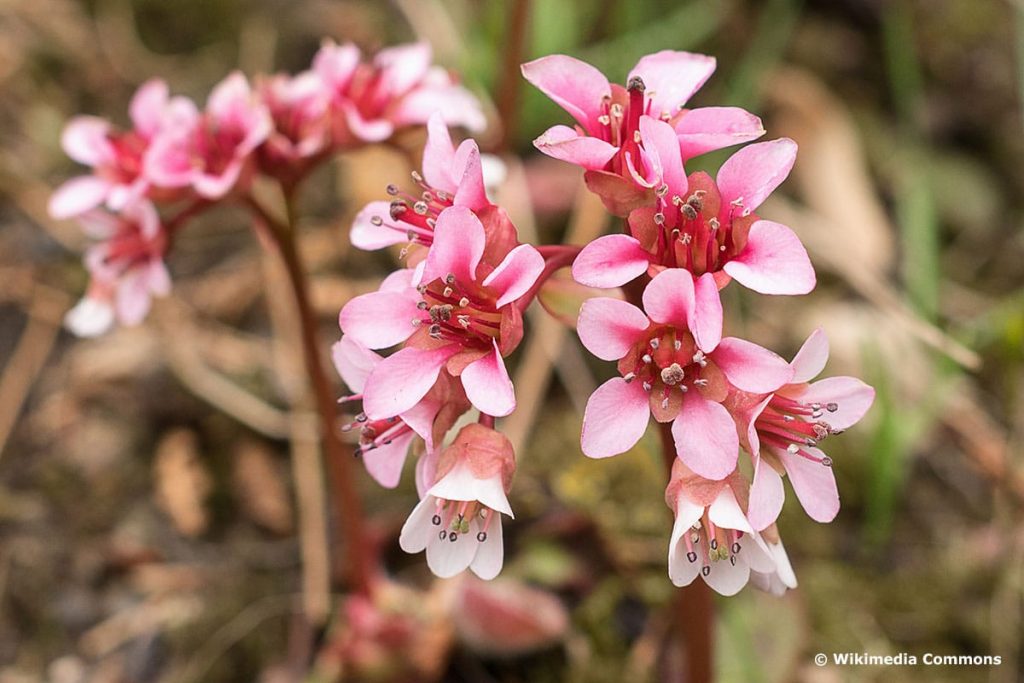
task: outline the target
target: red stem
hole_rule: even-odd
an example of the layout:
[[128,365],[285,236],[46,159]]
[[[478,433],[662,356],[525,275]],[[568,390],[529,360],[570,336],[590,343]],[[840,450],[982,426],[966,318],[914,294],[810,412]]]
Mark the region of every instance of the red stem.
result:
[[251,197],[246,197],[244,201],[258,220],[266,224],[267,234],[278,248],[287,272],[298,312],[305,365],[313,388],[321,425],[323,448],[331,484],[335,521],[343,530],[347,549],[350,579],[358,592],[369,595],[372,590],[372,575],[362,502],[356,485],[352,465],[353,460],[351,448],[342,441],[335,427],[337,403],[323,364],[317,333],[317,319],[310,300],[307,275],[298,253],[295,235],[295,218],[290,197],[288,201],[288,220],[285,224],[275,219]]

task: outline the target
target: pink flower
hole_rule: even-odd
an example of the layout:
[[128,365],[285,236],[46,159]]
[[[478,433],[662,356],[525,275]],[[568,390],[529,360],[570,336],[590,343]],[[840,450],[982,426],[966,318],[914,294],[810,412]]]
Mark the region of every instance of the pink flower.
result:
[[237,185],[246,182],[253,152],[272,132],[273,122],[266,108],[253,93],[245,76],[239,72],[233,72],[211,91],[204,113],[189,120],[163,130],[146,152],[144,163],[145,173],[156,186],[178,188],[190,187],[203,199],[221,199]]
[[815,273],[805,250],[790,227],[762,219],[753,213],[770,193],[785,179],[795,160],[796,144],[787,138],[750,145],[736,152],[721,168],[715,182],[705,173],[694,173],[686,179],[667,124],[645,117],[640,124],[654,171],[649,183],[656,188],[656,205],[633,209],[629,216],[629,233],[601,237],[586,246],[573,265],[573,277],[583,285],[606,288],[620,286],[646,272],[655,273],[664,268],[684,268],[696,278],[710,272],[721,289],[733,278],[750,289],[767,294],[807,294],[816,285]]
[[72,332],[83,337],[97,336],[107,331],[116,320],[123,325],[135,325],[142,321],[150,309],[152,296],[164,296],[170,292],[170,278],[163,261],[167,240],[155,208],[147,201],[137,201],[127,205],[118,217],[96,210],[80,215],[79,221],[90,236],[101,241],[87,250],[84,260],[92,278],[86,296],[66,316],[65,323]]
[[703,153],[756,139],[764,133],[760,119],[741,109],[729,107],[686,109],[685,104],[713,73],[716,64],[714,58],[698,54],[666,50],[643,57],[628,75],[626,87],[611,85],[603,74],[591,65],[564,55],[543,57],[522,66],[523,76],[574,117],[578,124],[575,128],[559,125],[551,128],[535,141],[535,146],[547,155],[579,165],[588,171],[588,181],[615,180],[599,176],[607,175],[630,179],[629,166],[638,164],[640,121],[644,114],[669,124],[681,159],[686,160]]
[[738,338],[722,338],[722,312],[713,278],[705,274],[695,283],[688,272],[676,269],[663,271],[650,282],[643,294],[644,312],[629,303],[609,298],[591,298],[581,306],[577,330],[583,345],[601,360],[617,360],[620,376],[603,383],[588,400],[582,427],[582,449],[591,458],[609,457],[630,450],[644,434],[651,414],[659,423],[671,422],[678,457],[699,476],[720,481],[735,470],[740,445],[734,420],[723,403],[733,387],[748,392],[768,392],[789,380],[793,372],[785,361],[772,352]]
[[359,49],[350,43],[339,45],[326,40],[313,60],[313,70],[319,75],[330,95],[334,121],[334,143],[346,147],[366,142],[379,142],[390,138],[399,127],[424,124],[433,113],[440,112],[446,124],[462,126],[472,131],[481,131],[485,126],[485,120],[477,100],[468,90],[454,82],[450,75],[441,68],[431,66],[432,52],[428,44],[422,43],[398,46],[380,51],[370,63],[362,63]]
[[469,568],[482,579],[492,579],[500,572],[503,562],[502,514],[513,516],[507,497],[515,467],[515,458],[511,443],[500,433],[478,424],[469,424],[461,430],[452,445],[443,452],[438,465],[435,482],[409,516],[400,534],[400,545],[405,552],[414,553],[426,550],[428,566],[435,575],[444,578],[452,577]]
[[750,519],[755,528],[762,529],[774,522],[782,507],[784,496],[781,474],[788,475],[798,499],[809,516],[816,521],[826,523],[835,518],[840,506],[839,496],[830,459],[818,447],[821,441],[856,424],[872,405],[875,393],[871,387],[853,377],[833,377],[811,382],[824,368],[829,354],[828,340],[823,331],[819,329],[810,335],[792,361],[793,377],[788,383],[767,396],[742,397],[750,407],[741,421],[746,427],[746,444],[754,463],[754,478],[750,494]]
[[[722,481],[710,481],[696,476],[677,460],[673,465],[672,476],[666,491],[666,502],[675,516],[668,554],[668,573],[675,586],[689,585],[699,575],[714,591],[727,596],[735,595],[751,578],[760,588],[778,593],[797,586],[796,579],[781,541],[769,542],[751,526],[741,506],[741,501],[745,496],[746,484],[737,473]],[[767,535],[778,537],[773,528]]]
[[[414,407],[398,415],[372,421],[363,413],[358,414],[353,422],[342,428],[346,432],[358,429],[360,446],[356,454],[361,456],[369,474],[384,487],[393,488],[398,484],[405,461],[417,435],[424,440],[428,454],[432,453],[457,418],[468,409],[469,404],[458,382],[443,373],[436,383]],[[347,402],[361,399],[367,376],[384,359],[346,335],[332,347],[332,355],[336,369],[350,390],[357,393],[342,399]],[[426,455],[418,468],[418,472],[428,466]],[[418,479],[428,475],[432,478],[433,472],[424,472]]]
[[[374,250],[403,243],[413,246],[429,247],[433,242],[433,231],[440,213],[451,206],[461,206],[472,210],[484,225],[487,236],[487,246],[482,260],[496,266],[518,242],[515,229],[504,210],[492,204],[487,196],[481,156],[475,140],[465,140],[456,149],[440,113],[434,113],[427,122],[428,134],[423,156],[423,174],[413,173],[413,180],[423,190],[419,196],[407,194],[392,184],[387,191],[394,199],[390,201],[374,201],[363,208],[355,218],[350,235],[353,245],[361,249]],[[426,251],[421,249],[411,253],[409,264],[414,266]]]
[[399,290],[380,291],[354,298],[342,309],[339,320],[342,331],[370,348],[379,349],[406,342],[405,347],[387,358],[369,372],[363,396],[363,406],[370,419],[381,419],[403,413],[417,404],[435,383],[442,370],[460,378],[468,398],[479,411],[492,416],[507,416],[515,407],[514,389],[502,358],[517,347],[522,337],[522,315],[515,302],[530,290],[544,268],[544,258],[530,245],[517,245],[495,268],[482,261],[488,237],[479,219],[466,207],[454,206],[443,211],[437,219],[431,247],[425,261],[418,266],[409,286]]
[[66,126],[61,141],[65,152],[74,160],[93,169],[92,174],[72,178],[55,191],[49,202],[49,214],[56,219],[70,218],[105,204],[116,212],[130,202],[145,197],[149,189],[149,180],[143,173],[143,156],[152,141],[163,129],[195,116],[195,106],[190,100],[181,97],[169,98],[167,84],[161,80],[151,80],[138,89],[131,101],[129,113],[134,127],[128,131],[116,131],[107,121],[91,116],[74,117]]
[[268,111],[273,123],[273,128],[264,144],[259,149],[260,168],[270,175],[292,179],[307,169],[316,156],[327,149],[330,135],[328,114],[329,98],[323,83],[318,74],[308,71],[294,76],[279,74],[260,80],[257,87],[261,99]]

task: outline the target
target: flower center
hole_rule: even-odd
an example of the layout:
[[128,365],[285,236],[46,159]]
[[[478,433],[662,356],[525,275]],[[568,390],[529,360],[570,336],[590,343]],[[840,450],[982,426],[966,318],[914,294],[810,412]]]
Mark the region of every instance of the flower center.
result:
[[[378,448],[389,445],[397,438],[412,431],[410,427],[398,417],[370,421],[365,413],[359,413],[351,423],[346,424],[341,427],[342,432],[347,433],[359,429],[359,445],[354,454],[358,457]],[[345,398],[345,400],[361,399],[359,395]]]
[[692,563],[697,562],[699,557],[703,557],[702,575],[706,576],[710,574],[712,562],[728,560],[734,567],[741,552],[741,546],[739,542],[743,536],[743,532],[733,529],[725,529],[716,527],[705,513],[683,537],[687,550],[687,560]]
[[462,283],[451,273],[443,280],[438,279],[427,285],[421,285],[418,289],[423,299],[417,305],[428,317],[412,319],[415,326],[427,325],[430,337],[439,341],[448,341],[481,348],[491,348],[493,339],[501,339],[501,314],[494,305],[494,299],[474,283]]
[[692,335],[688,331],[678,330],[672,327],[658,327],[651,331],[646,339],[637,344],[620,363],[620,371],[627,382],[640,381],[644,389],[654,398],[660,398],[661,409],[668,410],[670,406],[681,404],[682,395],[693,389],[706,390],[718,383],[719,370],[697,347]]
[[[374,215],[369,219],[373,225],[384,229],[397,231],[406,235],[410,243],[429,247],[433,241],[433,232],[439,213],[453,205],[453,197],[447,192],[434,188],[425,182],[422,176],[414,171],[411,176],[415,182],[423,191],[418,197],[402,191],[396,185],[388,185],[386,193],[395,198],[391,203],[388,216]],[[404,250],[402,256],[407,255]]]
[[489,529],[496,513],[493,509],[487,507],[477,501],[455,501],[437,498],[434,514],[431,521],[434,527],[439,527],[437,532],[440,540],[447,540],[454,543],[460,535],[470,534],[470,524],[475,518],[479,518],[479,529],[476,534],[477,541],[482,543],[486,541]]
[[826,456],[821,457],[807,451],[808,447],[817,447],[820,442],[829,436],[841,433],[822,419],[826,413],[835,413],[840,407],[834,402],[823,404],[815,402],[807,403],[776,394],[758,417],[755,423],[761,441],[826,466],[831,466],[831,459]]

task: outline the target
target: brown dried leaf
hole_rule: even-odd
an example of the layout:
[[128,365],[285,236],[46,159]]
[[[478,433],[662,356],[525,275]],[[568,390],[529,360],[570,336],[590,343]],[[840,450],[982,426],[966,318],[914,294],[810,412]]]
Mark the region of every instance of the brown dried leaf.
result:
[[170,518],[177,531],[183,535],[191,537],[198,536],[206,529],[209,521],[203,502],[213,486],[210,477],[199,458],[197,438],[192,431],[180,429],[170,432],[163,437],[157,447],[154,465],[154,473],[157,504]]
[[244,513],[257,524],[277,534],[286,534],[293,529],[293,511],[285,485],[284,473],[268,447],[261,442],[246,439],[240,442],[234,452],[232,479],[237,499]]

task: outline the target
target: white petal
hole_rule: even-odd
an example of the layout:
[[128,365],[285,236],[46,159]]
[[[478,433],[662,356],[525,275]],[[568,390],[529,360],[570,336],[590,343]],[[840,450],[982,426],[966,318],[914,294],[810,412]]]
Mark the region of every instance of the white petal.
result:
[[489,580],[495,578],[502,569],[504,553],[503,546],[503,535],[501,515],[495,512],[495,516],[487,532],[486,540],[482,542],[477,539],[477,535],[482,529],[483,525],[480,520],[475,520],[474,525],[471,525],[471,534],[473,538],[479,545],[474,559],[470,568],[480,579]]

